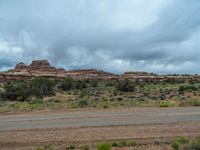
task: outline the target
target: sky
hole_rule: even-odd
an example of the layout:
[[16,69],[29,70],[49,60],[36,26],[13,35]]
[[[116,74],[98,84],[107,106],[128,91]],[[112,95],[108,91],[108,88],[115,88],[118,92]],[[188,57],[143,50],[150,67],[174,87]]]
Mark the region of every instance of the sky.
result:
[[47,59],[53,65],[57,67],[62,67],[67,70],[78,69],[88,69],[93,68],[115,73],[121,73],[125,71],[144,71],[158,73],[192,73],[190,74],[200,73],[200,0],[104,0],[0,0],[0,70],[3,71],[14,67],[16,63],[22,62],[29,64],[32,60]]

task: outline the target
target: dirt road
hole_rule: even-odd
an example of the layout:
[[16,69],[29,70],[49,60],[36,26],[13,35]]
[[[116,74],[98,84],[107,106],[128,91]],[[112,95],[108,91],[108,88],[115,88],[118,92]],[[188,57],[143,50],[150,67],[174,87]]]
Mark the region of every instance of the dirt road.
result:
[[183,121],[200,121],[200,107],[190,107],[186,108],[157,108],[135,109],[120,109],[91,111],[80,111],[64,112],[34,113],[20,114],[4,115],[0,115],[0,131],[28,129],[62,128],[63,127],[81,127],[96,126],[119,125],[133,125],[142,124],[163,123],[167,123]]
[[126,138],[132,138],[136,139],[143,138],[158,138],[162,137],[166,138],[181,135],[191,135],[191,136],[200,134],[200,107],[187,107],[183,108],[138,108],[116,109],[90,110],[69,111],[51,112],[40,112],[16,114],[0,114],[0,146],[4,147],[8,147],[11,145],[16,146],[39,145],[42,143],[55,143],[59,144],[69,142],[87,142],[99,140],[121,139]]

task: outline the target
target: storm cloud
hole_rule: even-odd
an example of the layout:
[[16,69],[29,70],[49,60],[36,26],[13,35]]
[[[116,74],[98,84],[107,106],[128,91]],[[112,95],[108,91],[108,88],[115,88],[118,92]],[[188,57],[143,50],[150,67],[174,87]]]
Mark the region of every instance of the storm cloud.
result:
[[53,65],[67,69],[73,69],[94,68],[117,73],[130,70],[145,71],[160,73],[200,73],[200,17],[199,13],[200,7],[200,1],[196,0],[128,0],[35,0],[0,0],[0,70],[5,70],[22,61],[29,64],[32,59],[48,59]]

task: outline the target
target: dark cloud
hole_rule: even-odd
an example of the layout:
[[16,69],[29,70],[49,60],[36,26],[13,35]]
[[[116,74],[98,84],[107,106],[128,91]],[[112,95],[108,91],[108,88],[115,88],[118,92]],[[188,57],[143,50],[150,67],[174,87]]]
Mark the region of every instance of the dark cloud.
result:
[[104,0],[100,1],[96,0],[79,0],[75,2],[72,0],[20,0],[16,1],[6,0],[0,0],[0,50],[1,54],[0,68],[6,68],[1,66],[11,66],[20,61],[28,63],[33,59],[47,59],[56,66],[68,69],[89,68],[95,68],[115,72],[122,72],[128,70],[136,70],[156,72],[160,73],[173,72],[184,73],[182,72],[195,73],[200,73],[199,68],[200,62],[199,58],[200,40],[200,16],[197,14],[200,9],[200,2],[196,0],[159,0],[152,0],[151,3],[147,0],[126,0],[122,1],[118,0]]

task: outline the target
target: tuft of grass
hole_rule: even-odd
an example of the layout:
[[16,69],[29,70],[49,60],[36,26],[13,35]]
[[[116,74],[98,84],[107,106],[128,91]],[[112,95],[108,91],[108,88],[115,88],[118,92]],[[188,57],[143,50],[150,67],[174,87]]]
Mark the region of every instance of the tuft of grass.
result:
[[76,148],[75,145],[71,145],[67,146],[65,150],[72,150]]
[[184,144],[189,143],[189,138],[185,136],[182,136],[178,137],[174,140],[181,144]]
[[53,150],[53,147],[50,145],[46,145],[41,147],[36,148],[36,150]]
[[89,150],[90,149],[89,145],[85,144],[81,146],[81,149],[85,150]]
[[125,140],[117,142],[116,141],[112,143],[112,146],[117,147],[124,147],[129,146],[127,147],[132,147],[137,145],[137,142],[132,140],[127,141]]
[[180,145],[177,141],[173,141],[171,144],[171,147],[175,150],[179,150],[180,146]]
[[176,138],[171,142],[171,147],[175,150],[179,150],[181,146],[190,142],[189,138],[185,136],[181,136]]
[[101,143],[99,144],[98,144],[97,148],[98,146],[98,150],[111,150],[111,145],[108,143]]
[[174,103],[169,101],[162,101],[164,102],[160,102],[159,107],[170,107],[174,106]]
[[127,141],[126,144],[128,146],[136,146],[137,144],[137,142],[135,141],[130,140],[132,141]]

